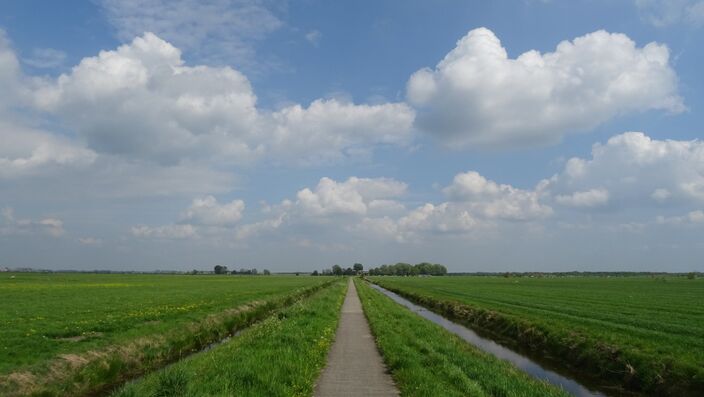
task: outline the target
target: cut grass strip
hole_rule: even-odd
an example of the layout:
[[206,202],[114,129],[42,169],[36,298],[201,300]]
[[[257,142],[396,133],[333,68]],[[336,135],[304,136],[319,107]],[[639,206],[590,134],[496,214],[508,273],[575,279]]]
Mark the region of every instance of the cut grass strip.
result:
[[210,315],[200,321],[188,323],[179,328],[158,334],[148,335],[123,343],[107,346],[100,349],[77,354],[65,354],[33,372],[16,372],[0,377],[0,395],[9,397],[18,396],[75,396],[99,394],[117,385],[187,356],[252,324],[267,317],[277,309],[290,305],[302,298],[310,295],[336,281],[335,280],[300,289],[288,295],[264,301],[257,301],[215,314]]
[[387,365],[403,396],[569,396],[564,391],[530,377],[510,364],[484,353],[437,325],[414,314],[368,286],[364,281],[356,280],[357,289],[373,333]]
[[[530,279],[506,280],[491,278],[464,277],[440,278],[428,280],[389,277],[371,279],[375,283],[443,316],[464,324],[476,330],[491,334],[512,346],[538,357],[546,357],[579,375],[621,392],[625,390],[649,395],[676,396],[704,396],[704,356],[700,348],[701,339],[684,337],[673,342],[674,331],[667,332],[671,313],[683,310],[673,296],[700,302],[702,296],[694,294],[687,296],[690,290],[701,291],[700,287],[686,280],[671,280],[669,286],[658,285],[655,280],[645,278],[603,279],[590,278],[534,280]],[[657,316],[662,322],[663,331],[647,332],[647,338],[639,334],[650,330],[644,326],[614,327],[636,319],[636,313],[644,312],[655,318],[648,310],[650,306],[643,303],[635,305],[629,295],[638,295],[644,300],[660,292],[665,298],[654,298],[653,305],[671,306],[669,313]],[[565,286],[577,289],[591,288],[592,294],[583,294],[594,300],[599,299],[625,307],[631,305],[633,314],[620,313],[620,308],[597,306],[598,302],[569,304],[575,297],[564,290]],[[687,314],[682,321],[690,326],[692,334],[701,334],[701,315]],[[472,296],[487,296],[512,302],[511,306],[483,301],[471,302]],[[527,306],[543,300],[547,301],[551,311],[537,314]],[[620,316],[614,320],[592,323],[587,320],[599,316]],[[564,312],[578,309],[583,311],[565,319]],[[684,356],[672,353],[692,349]],[[683,308],[694,312],[701,307]]]
[[312,394],[315,382],[326,361],[328,350],[334,338],[346,289],[346,282],[337,281],[334,285],[279,311],[272,316],[246,330],[231,340],[209,351],[197,354],[149,375],[140,381],[128,384],[114,393],[113,397],[159,396],[308,396]]

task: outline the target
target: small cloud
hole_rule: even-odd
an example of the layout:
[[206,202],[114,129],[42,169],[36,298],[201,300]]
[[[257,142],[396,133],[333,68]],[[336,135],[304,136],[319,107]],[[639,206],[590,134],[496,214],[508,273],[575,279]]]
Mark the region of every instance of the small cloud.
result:
[[102,240],[97,238],[91,237],[80,237],[82,238],[78,238],[79,243],[83,245],[94,246],[102,244]]
[[145,239],[174,240],[183,239],[199,238],[195,228],[192,225],[186,224],[184,225],[168,225],[152,227],[144,225],[135,226],[131,228],[131,232],[134,237]]
[[656,223],[661,224],[679,225],[686,224],[700,224],[704,223],[704,211],[700,210],[696,210],[690,212],[683,216],[671,216],[673,217],[657,216],[656,219]]
[[2,220],[0,223],[0,235],[17,235],[46,234],[55,237],[61,237],[65,232],[62,219],[48,217],[37,220],[27,219],[16,219],[13,208],[7,207],[1,210]]
[[668,200],[671,196],[672,195],[670,191],[666,189],[660,188],[656,189],[655,189],[651,195],[651,198],[659,203],[662,203]]
[[593,189],[585,191],[579,191],[569,195],[557,195],[555,198],[556,202],[564,206],[584,208],[592,208],[602,206],[607,204],[609,200],[609,191],[603,188]]
[[43,68],[48,69],[62,66],[67,56],[65,52],[50,48],[35,48],[32,52],[32,57],[23,59],[24,63],[36,68]]
[[305,34],[305,36],[306,40],[312,44],[313,46],[318,47],[321,39],[322,39],[322,34],[320,31],[316,30],[312,30]]
[[658,28],[662,28],[683,23],[695,29],[704,25],[704,1],[700,0],[679,0],[675,1],[669,0],[635,0],[635,4],[643,20]]

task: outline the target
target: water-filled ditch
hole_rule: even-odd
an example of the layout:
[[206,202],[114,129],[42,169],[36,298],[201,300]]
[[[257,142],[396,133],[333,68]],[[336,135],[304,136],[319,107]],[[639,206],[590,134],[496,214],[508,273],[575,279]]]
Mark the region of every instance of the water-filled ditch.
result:
[[468,328],[447,319],[394,293],[375,284],[370,283],[369,285],[386,296],[424,318],[431,321],[475,346],[481,350],[511,363],[531,376],[547,382],[561,388],[575,396],[581,397],[604,396],[602,393],[592,390],[575,380],[551,370],[529,358],[506,347],[490,339],[485,338]]

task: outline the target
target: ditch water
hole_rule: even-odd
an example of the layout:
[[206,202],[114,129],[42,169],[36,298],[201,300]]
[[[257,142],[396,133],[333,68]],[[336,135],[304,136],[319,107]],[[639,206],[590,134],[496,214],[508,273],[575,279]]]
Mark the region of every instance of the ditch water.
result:
[[576,397],[606,396],[599,392],[591,390],[576,381],[546,368],[529,358],[491,340],[480,336],[475,332],[468,328],[453,322],[421,306],[415,304],[393,292],[374,284],[369,283],[370,286],[413,312],[455,334],[483,351],[502,359],[508,361],[531,376],[559,387]]

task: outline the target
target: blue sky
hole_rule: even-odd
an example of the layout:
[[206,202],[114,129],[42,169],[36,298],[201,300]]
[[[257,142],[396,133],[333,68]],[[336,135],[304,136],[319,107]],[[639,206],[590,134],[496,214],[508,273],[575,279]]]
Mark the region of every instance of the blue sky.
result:
[[266,267],[276,270],[320,269],[336,263],[443,262],[453,271],[592,270],[702,271],[704,211],[704,145],[700,141],[702,120],[704,2],[689,0],[438,2],[406,1],[353,2],[216,0],[206,1],[11,1],[0,4],[0,139],[0,266],[133,270],[209,268],[218,263],[236,267]]

